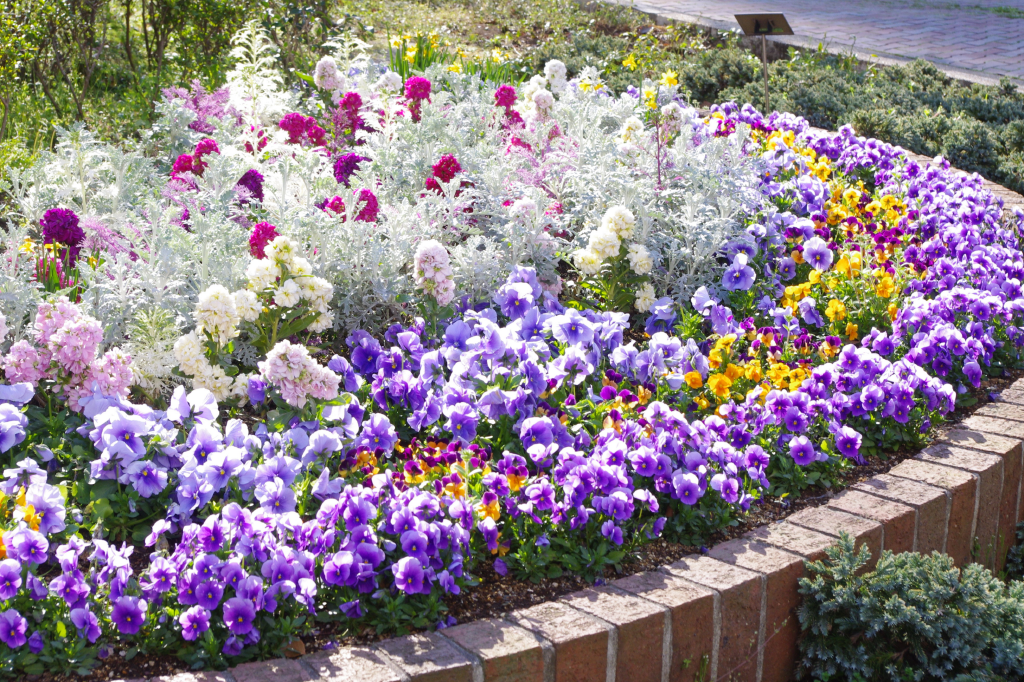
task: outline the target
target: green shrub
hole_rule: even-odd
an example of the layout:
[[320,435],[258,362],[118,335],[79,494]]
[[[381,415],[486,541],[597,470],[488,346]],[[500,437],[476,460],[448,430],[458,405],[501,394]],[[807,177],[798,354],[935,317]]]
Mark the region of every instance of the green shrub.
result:
[[827,560],[807,563],[810,576],[801,580],[800,591],[804,598],[798,614],[804,632],[800,675],[823,680],[953,681],[1019,679],[1024,675],[1024,582],[1003,583],[982,566],[973,563],[959,570],[947,555],[883,552],[874,571],[859,573],[871,558],[866,546],[856,552],[853,539],[845,534],[837,545],[827,550]]

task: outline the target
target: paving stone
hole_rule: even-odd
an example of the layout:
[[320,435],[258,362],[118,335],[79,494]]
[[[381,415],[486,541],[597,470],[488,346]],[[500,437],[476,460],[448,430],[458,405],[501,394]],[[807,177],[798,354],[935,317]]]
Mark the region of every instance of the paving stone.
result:
[[333,651],[322,651],[303,657],[301,660],[312,668],[324,682],[401,682],[402,678],[398,672],[386,663],[382,657],[369,647],[344,647]]
[[801,630],[796,612],[800,602],[798,582],[805,572],[804,561],[802,557],[756,541],[740,538],[717,545],[708,552],[711,557],[758,573],[763,576],[762,582],[764,611],[759,646],[761,652],[759,664],[761,682],[786,682],[793,679],[798,658],[797,641]]
[[486,682],[544,682],[544,656],[542,646],[537,636],[509,622],[490,618],[448,628],[442,631],[442,635],[454,641],[460,646],[480,658],[485,678]]
[[897,553],[913,551],[916,520],[916,511],[913,507],[878,497],[856,490],[845,490],[829,501],[829,507],[881,523],[883,528],[882,549]]
[[978,477],[978,491],[977,514],[974,530],[974,536],[977,540],[977,552],[976,561],[990,568],[994,568],[1003,561],[997,561],[999,546],[998,536],[1003,490],[1003,460],[1000,456],[965,449],[945,444],[932,445],[914,457],[918,460],[948,466],[974,474]]
[[653,571],[636,574],[611,582],[612,586],[639,596],[670,609],[672,644],[668,678],[669,682],[697,682],[702,658],[707,658],[709,664],[714,660],[716,643],[714,639],[715,615],[715,595],[712,590],[664,572]]
[[555,680],[570,682],[587,682],[606,679],[609,635],[608,628],[593,618],[560,602],[549,602],[513,612],[508,619],[521,627],[538,634],[551,643],[555,651]]
[[664,608],[634,595],[626,595],[606,586],[579,591],[565,597],[561,600],[568,605],[615,625],[617,630],[616,680],[629,680],[639,682],[660,682],[662,678],[666,613]]
[[706,556],[688,556],[666,567],[668,572],[692,581],[716,591],[720,596],[720,637],[717,662],[711,669],[711,679],[733,679],[739,681],[755,681],[757,677],[757,647],[761,630],[762,592],[762,577],[758,574]]
[[923,554],[928,554],[934,551],[943,552],[946,544],[948,504],[947,496],[943,490],[925,484],[886,474],[879,474],[868,480],[855,484],[853,489],[911,506],[916,510],[916,525],[914,550]]
[[212,671],[194,671],[153,678],[152,682],[232,682],[233,679],[228,672]]
[[891,475],[925,483],[946,490],[950,496],[945,553],[951,556],[959,567],[965,565],[971,558],[976,515],[978,489],[979,483],[975,476],[965,471],[915,460],[906,460],[889,471]]
[[813,530],[837,539],[844,532],[854,538],[858,547],[862,544],[866,545],[871,553],[871,559],[863,570],[872,570],[881,552],[883,531],[881,523],[824,506],[804,509],[786,518],[787,522]]
[[230,671],[236,682],[312,682],[318,678],[301,664],[297,659],[282,659],[264,661],[241,664]]
[[468,658],[443,636],[435,632],[426,632],[385,640],[379,646],[395,664],[407,674],[413,682],[472,682],[472,663]]

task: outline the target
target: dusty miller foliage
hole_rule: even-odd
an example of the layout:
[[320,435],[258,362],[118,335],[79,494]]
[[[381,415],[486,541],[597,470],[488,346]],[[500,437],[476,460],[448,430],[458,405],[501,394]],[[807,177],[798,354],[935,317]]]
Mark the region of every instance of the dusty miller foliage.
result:
[[[471,300],[487,299],[516,263],[535,266],[543,281],[557,282],[558,257],[583,243],[609,205],[624,204],[637,216],[638,240],[648,245],[655,262],[652,280],[659,295],[669,294],[684,302],[699,285],[714,285],[721,273],[716,257],[725,243],[743,234],[744,218],[765,208],[759,186],[760,159],[745,154],[746,132],[693,144],[691,126],[662,153],[663,186],[656,187],[657,163],[651,155],[625,160],[616,148],[617,129],[634,110],[636,102],[570,89],[555,102],[554,116],[562,136],[552,136],[552,123],[518,134],[544,156],[524,154],[510,146],[494,101],[495,84],[434,66],[425,74],[434,84],[430,103],[424,103],[420,123],[399,115],[401,95],[377,92],[374,85],[385,67],[370,60],[359,42],[340,38],[328,43],[349,81],[345,87],[362,95],[368,129],[360,131],[353,151],[370,158],[351,179],[351,190],[335,181],[331,159],[320,151],[289,144],[276,122],[288,111],[317,114],[325,125],[333,108],[330,93],[307,94],[282,90],[275,53],[263,30],[253,23],[233,38],[235,65],[229,76],[230,106],[241,117],[210,118],[221,153],[206,156],[207,168],[188,190],[167,181],[172,161],[205,137],[188,128],[195,115],[174,98],[157,103],[160,120],[136,143],[118,147],[97,139],[81,125],[59,132],[59,144],[25,172],[14,173],[7,189],[15,201],[1,217],[10,229],[0,236],[0,249],[14,255],[27,236],[39,239],[39,219],[49,207],[73,208],[87,224],[103,226],[98,259],[80,269],[87,286],[81,303],[105,325],[107,344],[119,344],[142,323],[141,311],[165,310],[179,332],[189,330],[195,296],[213,283],[233,289],[243,287],[251,223],[263,219],[305,246],[316,275],[332,281],[338,332],[364,327],[377,332],[410,312],[403,302],[417,299],[411,264],[417,243],[436,238],[450,250],[459,294]],[[41,294],[32,280],[32,260],[18,256],[0,265],[0,306],[17,339]],[[464,172],[434,193],[423,188],[432,166],[445,153],[455,154]],[[241,206],[236,181],[251,168],[265,176],[264,201]],[[380,202],[380,218],[372,226],[353,220],[359,209],[352,193],[370,187]],[[316,207],[316,203],[339,194],[348,208],[344,219]],[[531,215],[512,215],[508,205],[523,197],[533,199],[538,209]],[[246,142],[255,145],[262,130],[270,141],[259,155],[246,152]],[[557,202],[563,212],[546,210]]]
[[948,555],[883,552],[874,570],[859,573],[870,561],[870,551],[865,547],[855,550],[853,538],[844,534],[839,543],[827,550],[828,560],[806,564],[810,575],[800,580],[800,593],[805,597],[798,614],[804,631],[800,672],[804,679],[918,681],[1019,680],[1024,674],[1024,582],[1003,583],[984,567],[971,563],[959,570]]

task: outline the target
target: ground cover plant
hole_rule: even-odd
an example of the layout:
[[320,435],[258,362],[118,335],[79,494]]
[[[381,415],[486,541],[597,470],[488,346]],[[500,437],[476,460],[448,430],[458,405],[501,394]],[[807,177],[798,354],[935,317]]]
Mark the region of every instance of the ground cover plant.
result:
[[155,107],[160,117],[138,142],[106,144],[81,124],[60,130],[55,147],[10,176],[0,276],[4,347],[0,439],[0,670],[7,674],[87,670],[101,655],[173,653],[195,667],[218,667],[275,654],[317,625],[390,633],[449,625],[444,598],[473,587],[478,566],[536,581],[569,572],[593,579],[614,573],[644,541],[659,536],[694,545],[765,498],[826,486],[863,460],[920,444],[969,387],[1021,365],[1021,223],[972,177],[920,166],[889,145],[843,130],[836,137],[814,133],[803,118],[727,104],[704,116],[687,103],[676,72],[636,73],[637,87],[618,96],[593,66],[574,76],[556,59],[523,81],[504,70],[440,56],[400,75],[440,40],[397,38],[389,59],[378,59],[356,38],[333,39],[310,71],[310,90],[286,90],[273,43],[257,23],[237,31],[225,89],[167,89]]

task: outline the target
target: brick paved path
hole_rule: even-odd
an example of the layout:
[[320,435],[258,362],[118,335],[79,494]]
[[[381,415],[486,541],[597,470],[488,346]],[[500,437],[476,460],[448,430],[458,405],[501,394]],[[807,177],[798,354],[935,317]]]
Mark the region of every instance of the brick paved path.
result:
[[611,0],[619,4],[685,21],[696,17],[717,28],[736,28],[734,13],[784,12],[796,35],[779,41],[811,47],[824,39],[833,49],[852,50],[862,59],[875,55],[899,60],[922,58],[932,61],[952,75],[982,82],[994,82],[1004,75],[1024,83],[1024,0],[962,0],[958,3],[938,0],[636,0]]

